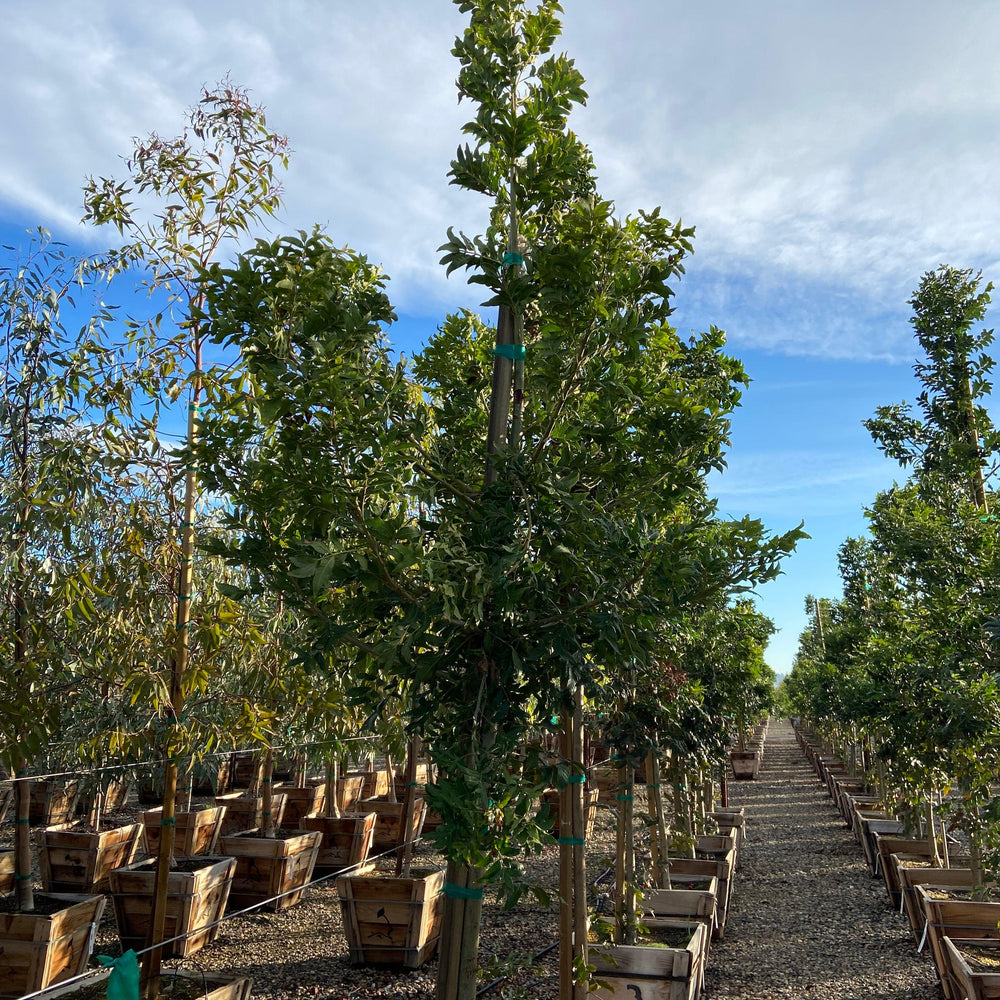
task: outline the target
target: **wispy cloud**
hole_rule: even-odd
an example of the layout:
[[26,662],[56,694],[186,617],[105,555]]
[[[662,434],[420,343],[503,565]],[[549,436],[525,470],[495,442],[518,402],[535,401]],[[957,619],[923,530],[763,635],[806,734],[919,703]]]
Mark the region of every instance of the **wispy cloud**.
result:
[[[945,8],[928,0],[850,0],[830,6],[779,0],[750,5],[721,0],[686,5],[676,0],[576,0],[567,6],[565,44],[587,77],[591,104],[574,124],[594,148],[605,191],[626,211],[661,204],[668,215],[698,225],[697,260],[709,260],[713,276],[693,291],[708,305],[728,300],[741,315],[739,342],[783,353],[836,357],[899,358],[907,332],[882,321],[904,302],[920,273],[942,261],[994,268],[1000,204],[991,194],[1000,166],[1000,137],[993,126],[1000,101],[1000,66],[992,49],[1000,28],[1000,5],[955,0]],[[118,0],[50,1],[9,7],[0,41],[6,92],[0,112],[0,206],[79,238],[80,185],[85,174],[115,174],[134,134],[177,131],[183,108],[228,70],[268,107],[271,123],[290,135],[295,151],[286,184],[285,228],[327,224],[334,238],[366,251],[394,276],[393,294],[401,308],[426,313],[469,296],[436,266],[436,249],[448,224],[477,232],[483,225],[484,204],[447,186],[445,175],[469,107],[456,107],[451,43],[464,21],[456,6],[392,0],[349,6],[302,0],[283,3],[175,0],[150,8]]]

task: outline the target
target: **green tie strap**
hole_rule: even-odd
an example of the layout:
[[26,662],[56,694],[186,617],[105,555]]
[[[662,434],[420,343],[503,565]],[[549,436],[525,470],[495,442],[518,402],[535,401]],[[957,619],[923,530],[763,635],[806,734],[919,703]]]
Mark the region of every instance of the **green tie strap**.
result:
[[526,354],[526,349],[524,345],[512,344],[502,344],[495,347],[493,351],[494,356],[506,358],[516,362],[524,362]]

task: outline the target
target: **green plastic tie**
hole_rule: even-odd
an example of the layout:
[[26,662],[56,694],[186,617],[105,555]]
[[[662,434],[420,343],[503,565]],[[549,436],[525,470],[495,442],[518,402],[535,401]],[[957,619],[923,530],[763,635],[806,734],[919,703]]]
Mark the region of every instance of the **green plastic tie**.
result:
[[16,821],[17,824],[21,824],[30,825],[30,818],[17,818]]
[[521,254],[514,252],[506,252],[503,257],[503,266],[522,266],[524,262],[524,258]]
[[261,778],[261,783],[271,783],[273,782],[273,778],[271,777]]
[[502,344],[496,346],[493,351],[493,356],[506,358],[516,362],[524,362],[526,355],[526,349],[524,345],[512,344]]
[[557,841],[560,845],[575,846],[581,846],[585,845],[585,839],[576,837],[559,837]]
[[31,876],[29,875],[14,874],[13,878],[15,882],[16,881],[26,881],[30,880]]
[[634,801],[633,796],[629,795],[617,795],[616,798],[617,801],[630,802]]
[[161,820],[161,827],[166,826],[176,826],[176,817],[170,817]]
[[447,898],[470,900],[483,900],[483,889],[480,887],[465,887],[449,882],[445,882],[442,891]]
[[97,955],[97,960],[103,967],[112,969],[107,982],[107,1000],[139,1000],[140,972],[136,952],[130,949],[117,958],[101,955]]
[[586,775],[582,774],[571,774],[567,779],[567,784],[584,784],[586,780]]

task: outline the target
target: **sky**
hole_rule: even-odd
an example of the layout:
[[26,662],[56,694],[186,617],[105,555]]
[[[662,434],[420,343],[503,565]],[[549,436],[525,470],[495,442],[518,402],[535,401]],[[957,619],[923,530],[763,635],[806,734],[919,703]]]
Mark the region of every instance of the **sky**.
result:
[[[560,50],[568,52],[587,80],[588,102],[572,119],[573,128],[594,152],[601,191],[625,214],[660,206],[666,216],[696,227],[695,253],[677,290],[675,324],[682,334],[720,326],[753,380],[735,417],[728,470],[711,481],[723,515],[760,517],[776,533],[804,522],[808,534],[778,580],[762,588],[757,602],[779,627],[766,658],[779,674],[789,670],[804,620],[804,595],[839,596],[836,551],[846,537],[864,532],[864,506],[901,474],[880,456],[860,422],[881,404],[914,397],[914,345],[907,303],[922,274],[944,262],[998,276],[1000,136],[995,124],[1000,100],[1000,5],[988,0],[839,0],[834,5],[785,0],[565,0]],[[86,176],[120,176],[134,136],[177,134],[202,89],[229,75],[267,109],[270,125],[288,135],[292,151],[281,210],[270,234],[324,226],[337,243],[350,245],[384,266],[400,321],[390,334],[402,351],[414,351],[450,310],[479,301],[457,274],[447,280],[436,253],[450,225],[474,235],[483,229],[485,202],[448,185],[446,175],[470,106],[456,102],[453,42],[465,18],[448,0],[282,0],[126,2],[122,0],[0,0],[0,243],[24,244],[27,230],[42,226],[81,252],[112,245],[113,234],[83,227],[81,187]]]

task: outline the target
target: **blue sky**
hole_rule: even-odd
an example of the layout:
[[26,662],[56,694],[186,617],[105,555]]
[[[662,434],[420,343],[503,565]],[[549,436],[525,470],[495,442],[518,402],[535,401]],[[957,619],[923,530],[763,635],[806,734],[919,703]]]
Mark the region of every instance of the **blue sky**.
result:
[[[906,302],[923,272],[942,263],[982,268],[989,279],[998,276],[1000,137],[995,125],[1000,107],[1000,5],[984,0],[840,0],[835,4],[732,0],[565,0],[563,45],[586,76],[590,100],[572,124],[594,151],[603,191],[624,213],[655,206],[697,228],[694,257],[677,291],[676,323],[681,333],[720,325],[754,380],[736,417],[728,472],[713,483],[725,514],[759,516],[777,532],[805,520],[809,535],[778,581],[762,589],[759,606],[780,626],[767,657],[777,671],[787,671],[804,621],[803,597],[837,595],[836,549],[846,536],[864,531],[863,506],[897,474],[876,452],[860,422],[881,403],[913,397],[913,347]],[[446,281],[436,251],[449,225],[474,233],[482,228],[483,203],[448,186],[445,176],[469,108],[456,105],[451,44],[464,19],[448,0],[286,0],[280,5],[259,0],[165,0],[154,7],[118,0],[49,0],[6,5],[0,36],[0,241],[23,242],[23,229],[42,225],[80,249],[98,249],[114,237],[79,227],[85,175],[116,175],[135,135],[177,133],[186,107],[227,72],[267,107],[271,124],[289,135],[294,153],[285,181],[285,208],[272,233],[325,224],[334,239],[366,252],[390,274],[400,348],[413,348],[450,310],[476,301],[456,276]]]

